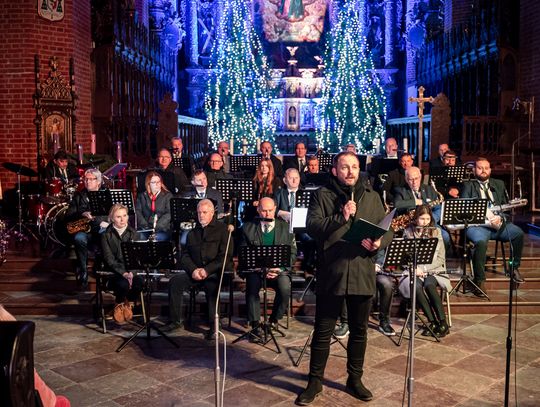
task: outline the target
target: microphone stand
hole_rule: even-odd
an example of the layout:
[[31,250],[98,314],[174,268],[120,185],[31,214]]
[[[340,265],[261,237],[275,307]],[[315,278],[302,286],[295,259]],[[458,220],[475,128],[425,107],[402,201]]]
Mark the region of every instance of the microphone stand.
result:
[[[215,312],[214,317],[215,347],[215,368],[214,372],[215,380],[215,407],[223,407],[221,381],[219,343],[219,335],[223,336],[224,344],[224,353],[225,355],[226,343],[226,338],[220,330],[219,323],[219,310],[220,296],[225,268],[227,261],[231,238],[232,233],[235,227],[229,224],[228,229],[228,235],[227,244],[218,287]],[[224,371],[226,373],[226,363]],[[229,307],[231,305],[229,299]]]

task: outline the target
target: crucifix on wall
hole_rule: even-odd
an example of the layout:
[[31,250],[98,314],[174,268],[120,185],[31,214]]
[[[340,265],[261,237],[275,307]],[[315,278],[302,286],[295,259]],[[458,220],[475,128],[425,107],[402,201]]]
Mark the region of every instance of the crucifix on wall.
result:
[[423,130],[423,122],[425,103],[433,103],[434,99],[433,97],[424,97],[424,93],[425,89],[422,85],[418,89],[418,97],[409,97],[408,100],[411,103],[418,103],[418,117],[419,123],[418,130],[419,128],[418,137],[418,166],[421,167],[423,159],[423,141],[424,137]]

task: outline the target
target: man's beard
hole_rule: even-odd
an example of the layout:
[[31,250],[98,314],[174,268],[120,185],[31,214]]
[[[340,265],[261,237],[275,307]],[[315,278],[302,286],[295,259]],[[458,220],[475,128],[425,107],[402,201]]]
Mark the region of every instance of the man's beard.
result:
[[489,175],[481,175],[477,174],[476,177],[479,181],[484,182],[488,180],[489,179]]

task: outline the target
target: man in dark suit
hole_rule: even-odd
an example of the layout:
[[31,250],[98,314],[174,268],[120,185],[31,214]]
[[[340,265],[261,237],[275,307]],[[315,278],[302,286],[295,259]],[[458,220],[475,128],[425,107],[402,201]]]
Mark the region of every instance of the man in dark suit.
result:
[[284,158],[283,166],[283,170],[285,171],[290,168],[293,168],[299,171],[301,178],[303,178],[303,176],[307,170],[307,159],[306,154],[307,150],[305,144],[302,142],[300,142],[295,144],[295,156],[288,156]]
[[[394,202],[394,191],[398,188],[408,186],[405,177],[405,171],[413,166],[413,159],[412,155],[408,153],[404,153],[399,159],[399,163],[400,167],[394,170],[390,171],[385,181],[382,186],[381,190],[381,194],[386,197],[386,203]],[[378,180],[378,177],[375,179]]]
[[[467,231],[467,238],[475,244],[473,255],[474,283],[485,292],[485,268],[487,245],[489,240],[510,241],[513,249],[513,265],[515,269],[514,280],[519,283],[524,282],[518,270],[520,263],[523,249],[524,233],[520,228],[505,218],[503,214],[498,214],[488,211],[487,222],[486,226],[479,226],[469,227]],[[461,198],[488,199],[491,205],[508,204],[507,192],[503,181],[491,178],[491,169],[489,161],[485,158],[477,158],[475,162],[474,174],[476,179],[464,183]],[[480,291],[474,290],[475,295],[482,295]]]
[[260,150],[262,157],[266,158],[270,158],[274,168],[274,173],[277,178],[283,178],[283,171],[282,162],[276,156],[272,154],[273,148],[269,141],[263,141],[260,146]]
[[449,147],[447,143],[443,143],[438,145],[438,151],[439,155],[436,157],[432,158],[429,162],[429,166],[430,170],[434,168],[440,168],[444,167],[444,156],[445,152],[449,150]]
[[157,160],[158,168],[162,171],[168,173],[172,173],[174,177],[172,185],[167,184],[167,180],[166,177],[163,177],[164,181],[167,187],[173,194],[177,194],[181,193],[185,189],[188,184],[188,179],[186,174],[182,168],[173,165],[173,159],[170,151],[166,148],[161,148],[158,153]]
[[206,171],[207,181],[208,179],[208,185],[212,188],[216,188],[216,179],[231,179],[234,177],[230,174],[225,172],[223,167],[224,163],[223,159],[221,155],[217,153],[213,153],[209,155],[208,163],[208,167]]
[[[206,340],[212,340],[215,334],[214,330],[213,319],[216,305],[220,275],[225,256],[228,239],[227,225],[216,220],[214,214],[214,204],[208,199],[202,199],[197,206],[197,213],[198,221],[196,227],[189,232],[186,245],[180,260],[181,271],[173,275],[169,282],[170,323],[162,330],[169,331],[178,329],[183,325],[182,310],[184,293],[197,284],[204,289],[208,306],[208,312],[207,317],[210,328],[205,335]],[[231,268],[232,252],[232,245],[227,252],[227,266]]]
[[214,202],[217,210],[218,215],[224,213],[224,208],[222,196],[221,192],[215,189],[208,186],[208,182],[207,177],[204,171],[198,168],[193,174],[191,179],[191,183],[194,188],[194,197],[198,199],[209,199]]
[[[261,221],[248,222],[243,225],[242,241],[241,245],[255,246],[266,245],[291,245],[291,251],[290,266],[292,266],[296,256],[296,247],[294,236],[289,233],[288,224],[280,219],[276,219],[276,206],[274,200],[269,197],[264,197],[259,202],[257,209]],[[273,288],[276,293],[270,319],[271,327],[276,327],[278,322],[286,314],[290,295],[291,285],[289,276],[279,269],[269,269],[266,274],[267,286]],[[246,302],[248,310],[248,320],[253,330],[253,335],[250,335],[250,341],[256,341],[261,337],[260,320],[260,299],[259,294],[262,284],[262,277],[257,273],[246,273]]]
[[229,144],[225,141],[222,141],[218,143],[217,151],[219,155],[222,157],[223,163],[223,169],[226,173],[230,173],[230,148]]
[[79,174],[75,165],[69,162],[69,157],[64,150],[60,150],[53,156],[53,161],[48,163],[45,169],[45,178],[48,183],[54,179],[60,179],[64,185],[65,184],[75,179],[79,179]]

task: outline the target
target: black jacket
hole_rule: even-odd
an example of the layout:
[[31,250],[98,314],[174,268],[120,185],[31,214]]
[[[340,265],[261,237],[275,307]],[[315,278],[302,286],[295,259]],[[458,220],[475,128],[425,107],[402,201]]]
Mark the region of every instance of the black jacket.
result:
[[[180,261],[180,266],[190,277],[195,268],[204,268],[209,275],[221,273],[223,262],[225,258],[225,254],[228,237],[227,225],[214,219],[210,224],[203,228],[199,223],[188,233],[186,246],[182,253]],[[232,262],[233,244],[231,239],[227,257],[226,271],[232,269]]]
[[[156,231],[170,232],[171,221],[170,200],[172,197],[172,193],[165,191],[161,191],[157,197],[155,204],[155,213],[157,217]],[[154,215],[151,209],[151,199],[147,191],[138,194],[136,205],[136,212],[138,225],[139,229],[153,229]]]
[[[415,198],[411,189],[407,184],[407,186],[395,189],[394,198],[394,203],[395,207],[399,213],[403,213],[416,208]],[[422,184],[420,188],[423,204],[430,204],[440,198],[434,188],[430,185]]]
[[[317,289],[319,294],[348,295],[375,295],[375,278],[374,263],[372,258],[377,252],[369,252],[361,246],[353,244],[342,239],[343,235],[349,230],[353,222],[352,216],[347,222],[342,213],[342,207],[351,197],[350,188],[341,185],[336,178],[332,177],[328,185],[315,192],[311,199],[307,220],[307,233],[316,240],[319,258],[319,267],[317,273]],[[354,187],[354,196],[358,207],[354,219],[362,218],[376,224],[384,218],[385,214],[379,195],[370,188],[366,188],[360,178]],[[388,231],[383,237],[381,248],[387,247],[392,237],[392,232]]]
[[102,235],[101,242],[104,264],[106,269],[122,275],[127,271],[124,262],[121,247],[121,242],[127,242],[137,240],[139,237],[137,231],[132,227],[128,225],[126,230],[121,237],[111,223]]
[[[66,212],[65,219],[68,222],[76,221],[82,218],[82,213],[87,212],[91,212],[88,196],[88,192],[86,188],[81,191],[76,193],[70,203]],[[102,216],[95,216],[94,218],[90,223],[93,231],[99,230],[100,226],[99,226],[102,221],[108,221],[108,216],[104,215]]]

